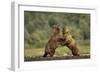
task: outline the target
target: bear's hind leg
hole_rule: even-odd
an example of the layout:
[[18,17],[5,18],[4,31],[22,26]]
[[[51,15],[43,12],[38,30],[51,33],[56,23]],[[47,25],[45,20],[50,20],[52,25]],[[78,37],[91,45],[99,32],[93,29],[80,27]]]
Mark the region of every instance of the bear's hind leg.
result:
[[47,57],[48,53],[46,51],[43,56],[43,57]]

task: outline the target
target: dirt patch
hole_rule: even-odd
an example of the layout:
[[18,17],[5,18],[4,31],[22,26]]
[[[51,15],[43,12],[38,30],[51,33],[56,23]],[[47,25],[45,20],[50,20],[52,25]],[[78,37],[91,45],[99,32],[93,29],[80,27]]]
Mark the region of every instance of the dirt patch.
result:
[[36,57],[24,57],[24,61],[26,62],[31,61],[41,61],[54,60],[65,60],[78,59],[89,59],[90,57],[90,55],[84,55],[80,56],[68,56],[56,57],[49,57],[43,58],[45,57],[38,57],[40,56]]

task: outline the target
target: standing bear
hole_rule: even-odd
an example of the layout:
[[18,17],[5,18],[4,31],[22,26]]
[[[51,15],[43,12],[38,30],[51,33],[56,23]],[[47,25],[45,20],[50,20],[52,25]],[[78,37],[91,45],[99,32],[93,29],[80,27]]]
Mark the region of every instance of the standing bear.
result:
[[69,48],[71,51],[74,57],[75,56],[79,56],[79,47],[78,43],[74,40],[68,29],[67,29],[64,27],[62,31],[63,32],[63,36],[64,42],[63,40],[63,45]]
[[53,25],[52,29],[53,31],[51,36],[45,47],[45,52],[43,56],[43,57],[47,57],[45,56],[50,55],[51,58],[54,54],[55,53],[55,49],[60,45],[61,34],[60,36],[60,27],[57,25]]

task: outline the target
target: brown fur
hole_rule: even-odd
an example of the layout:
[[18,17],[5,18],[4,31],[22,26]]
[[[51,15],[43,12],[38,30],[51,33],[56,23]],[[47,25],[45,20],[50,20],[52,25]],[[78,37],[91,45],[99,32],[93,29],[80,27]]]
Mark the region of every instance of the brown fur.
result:
[[79,56],[79,46],[76,41],[72,38],[72,36],[69,31],[64,28],[63,29],[63,38],[66,40],[63,42],[65,46],[66,46],[71,50],[73,55],[75,56]]
[[53,54],[54,56],[55,50],[59,45],[60,44],[59,40],[61,36],[60,35],[60,28],[57,26],[53,26],[53,33],[48,42],[46,45],[45,50],[45,54],[42,56],[45,57],[49,54],[52,58]]

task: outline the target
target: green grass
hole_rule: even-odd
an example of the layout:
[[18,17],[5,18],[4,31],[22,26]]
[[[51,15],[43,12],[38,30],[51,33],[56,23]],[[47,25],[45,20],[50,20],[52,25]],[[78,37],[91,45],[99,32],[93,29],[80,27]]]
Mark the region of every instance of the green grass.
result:
[[[35,48],[31,49],[25,49],[24,52],[24,57],[32,57],[43,56],[44,52],[44,48]],[[56,49],[55,56],[62,56],[67,55],[71,55],[71,51],[66,47],[60,47]],[[81,46],[80,51],[81,56],[83,54],[90,54],[90,47],[88,46]]]

